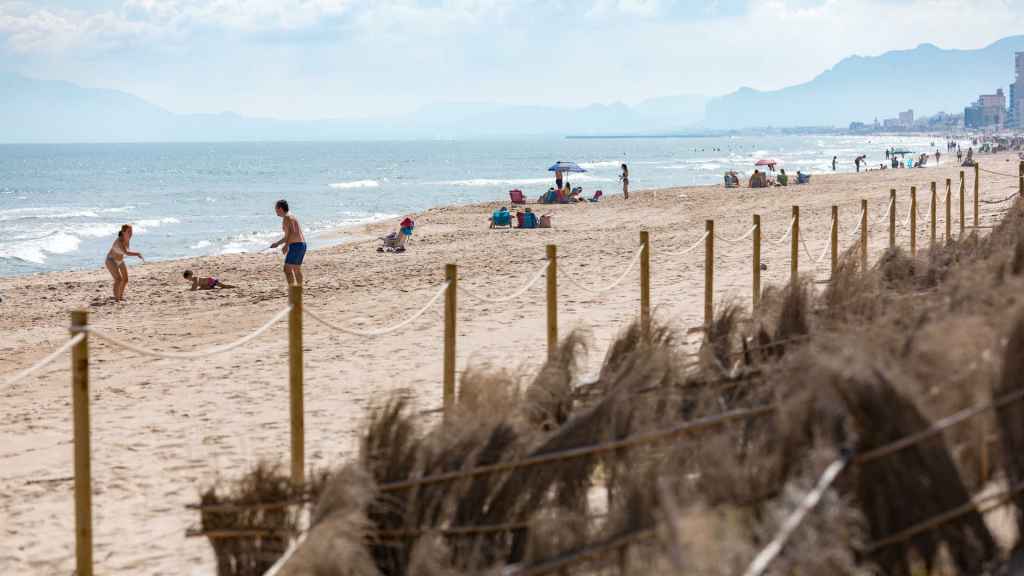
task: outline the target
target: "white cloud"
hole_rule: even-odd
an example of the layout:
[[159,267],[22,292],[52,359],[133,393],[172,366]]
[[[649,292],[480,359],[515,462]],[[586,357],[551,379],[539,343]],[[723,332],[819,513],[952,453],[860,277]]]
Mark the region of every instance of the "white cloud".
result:
[[14,68],[30,75],[63,79],[130,90],[171,110],[188,112],[230,110],[252,115],[292,117],[363,116],[410,110],[433,101],[480,101],[572,105],[619,100],[629,102],[678,93],[721,94],[743,86],[768,89],[804,82],[851,54],[873,55],[930,41],[944,48],[976,48],[1024,29],[1024,0],[529,0],[125,0],[116,9],[104,11],[64,10],[0,1],[0,67],[5,56],[16,63]]

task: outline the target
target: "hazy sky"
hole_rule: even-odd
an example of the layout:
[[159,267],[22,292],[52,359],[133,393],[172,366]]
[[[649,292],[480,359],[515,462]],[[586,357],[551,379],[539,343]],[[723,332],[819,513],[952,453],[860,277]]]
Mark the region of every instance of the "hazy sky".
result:
[[850,54],[873,55],[930,41],[944,48],[979,48],[1007,35],[1024,32],[1024,0],[277,0],[0,0],[0,68],[36,77],[68,80],[89,86],[118,88],[133,93],[175,112],[215,112],[228,110],[250,115],[289,118],[380,116],[412,110],[430,102],[467,101],[569,105],[619,101],[634,103],[646,98],[686,93],[718,95],[744,85],[767,90],[805,81]]

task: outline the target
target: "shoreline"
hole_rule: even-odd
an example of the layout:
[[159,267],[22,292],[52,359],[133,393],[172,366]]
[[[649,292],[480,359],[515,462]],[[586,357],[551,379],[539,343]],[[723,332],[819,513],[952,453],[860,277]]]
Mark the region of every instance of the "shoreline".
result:
[[[724,189],[722,185],[664,188],[607,197],[597,204],[543,205],[553,216],[553,229],[489,230],[490,209],[507,201],[436,207],[415,215],[417,230],[406,254],[379,254],[368,239],[316,249],[305,264],[305,306],[334,323],[368,331],[406,320],[438,291],[448,264],[458,264],[460,285],[484,298],[459,297],[456,370],[486,366],[526,376],[545,355],[545,295],[539,285],[513,302],[496,301],[517,291],[545,261],[545,245],[558,245],[559,335],[582,329],[590,352],[580,373],[600,363],[608,344],[638,313],[639,272],[632,270],[617,289],[603,293],[594,290],[619,277],[636,253],[641,228],[651,234],[652,307],[655,318],[679,327],[700,324],[703,312],[703,251],[676,256],[700,238],[707,218],[723,238],[740,238],[750,227],[752,213],[763,218],[762,287],[781,286],[788,280],[790,246],[783,239],[794,204],[801,207],[801,235],[814,257],[828,244],[830,206],[839,205],[842,247],[851,245],[862,198],[867,200],[872,221],[889,205],[889,188],[898,189],[897,221],[906,217],[910,186],[918,187],[918,246],[928,246],[928,181],[957,177],[960,168],[948,163],[932,170],[892,170],[814,177],[809,185],[762,189]],[[95,551],[98,572],[213,573],[213,555],[206,540],[184,538],[184,530],[199,518],[183,506],[196,500],[196,490],[263,459],[286,464],[289,450],[287,336],[283,323],[235,352],[194,362],[139,357],[95,339],[90,341]],[[102,268],[0,278],[0,374],[5,378],[39,360],[68,339],[69,310],[87,305],[91,325],[141,347],[186,352],[227,343],[254,330],[287,304],[280,255],[250,253],[156,262],[132,269],[126,304],[109,305],[110,275]],[[442,310],[436,305],[398,333],[377,339],[338,335],[308,320],[304,329],[307,466],[319,469],[342,461],[357,450],[365,414],[395,396],[407,399],[412,410],[431,410],[441,404]],[[73,566],[74,519],[70,492],[38,481],[66,477],[72,470],[70,443],[69,362],[62,358],[27,380],[3,390],[0,414],[0,508],[6,512],[10,553],[0,555],[0,572],[67,573]],[[715,302],[750,304],[750,244],[716,244]],[[212,272],[240,289],[190,292],[180,272],[185,262],[203,276]],[[997,199],[1017,191],[1017,180],[982,175],[982,199]],[[884,226],[872,229],[869,247],[872,262],[888,247]],[[801,273],[827,278],[827,266],[817,269],[801,250]],[[982,225],[994,218],[1001,206],[982,204]],[[369,235],[393,228],[386,222],[360,226]],[[995,168],[1004,156],[981,156],[982,167]]]

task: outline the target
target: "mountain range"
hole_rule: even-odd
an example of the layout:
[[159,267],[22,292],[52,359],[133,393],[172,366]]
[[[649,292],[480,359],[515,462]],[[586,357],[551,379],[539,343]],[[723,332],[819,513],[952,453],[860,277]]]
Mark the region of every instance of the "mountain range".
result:
[[1005,38],[979,50],[945,50],[929,44],[872,57],[850,56],[810,81],[771,92],[745,88],[711,99],[701,95],[680,95],[652,99],[633,105],[614,103],[573,108],[485,103],[441,103],[428,105],[410,114],[389,118],[362,119],[284,120],[248,117],[229,112],[214,114],[177,114],[123,91],[83,87],[69,82],[35,79],[0,71],[0,142],[91,142],[313,140],[410,138],[450,138],[535,135],[661,134],[695,130],[806,126],[845,126],[852,121],[895,116],[898,111],[912,107],[919,116],[940,111],[957,112],[983,92],[990,93],[1012,81],[1014,51],[1024,51],[1024,35]]
[[876,57],[850,56],[810,81],[775,91],[760,91],[743,87],[733,93],[709,100],[704,123],[717,128],[733,129],[753,126],[802,126],[821,125],[844,126],[853,121],[873,122],[875,118],[895,117],[898,112],[910,108],[919,116],[940,112],[959,113],[982,93],[991,94],[1013,82],[1014,53],[1024,51],[1024,34],[1005,38],[979,50],[945,50],[931,44],[923,44],[911,50],[891,51]]

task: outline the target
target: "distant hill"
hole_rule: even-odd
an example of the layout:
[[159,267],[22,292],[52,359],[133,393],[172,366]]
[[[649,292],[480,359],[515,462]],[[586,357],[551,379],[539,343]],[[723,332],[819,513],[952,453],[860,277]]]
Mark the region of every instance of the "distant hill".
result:
[[738,128],[756,126],[833,125],[844,127],[852,121],[870,122],[877,118],[895,117],[899,111],[913,108],[916,115],[930,115],[940,111],[957,113],[983,93],[994,93],[997,88],[1007,89],[1013,81],[1014,52],[1024,50],[1024,35],[1005,38],[987,47],[976,50],[945,50],[930,44],[923,44],[911,50],[893,51],[874,57],[850,56],[808,82],[774,91],[762,91],[746,88],[708,101],[705,124],[713,128]]
[[682,128],[701,119],[706,100],[703,96],[679,96],[654,99],[633,106],[596,104],[581,108],[564,108],[476,103],[459,103],[428,105],[412,114],[394,118],[369,120],[347,120],[333,119],[293,121],[247,117],[232,113],[210,114],[175,114],[130,94],[114,90],[87,88],[69,82],[40,80],[0,71],[0,142],[90,142],[316,140],[501,136],[612,132],[640,132],[653,129]]

